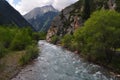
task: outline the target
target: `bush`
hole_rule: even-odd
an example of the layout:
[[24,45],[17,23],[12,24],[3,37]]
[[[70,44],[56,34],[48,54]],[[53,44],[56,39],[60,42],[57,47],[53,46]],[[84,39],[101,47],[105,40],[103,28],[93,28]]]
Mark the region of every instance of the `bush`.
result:
[[[36,44],[37,42],[37,41],[33,39],[33,33],[30,28],[19,28],[12,26],[14,27],[8,26],[10,27],[6,26],[0,26],[0,58],[4,56],[7,52],[8,50],[9,52],[12,51],[22,50],[26,49],[27,46],[32,44],[32,43]],[[35,33],[39,36],[42,36],[42,39],[44,35],[45,37],[45,34],[41,32],[42,33],[37,33],[37,32]]]
[[0,26],[0,58],[1,58],[6,55],[7,51],[7,47],[8,49],[12,40],[13,36],[13,35],[9,28],[6,28],[2,26]]
[[34,32],[32,35],[33,39],[38,41],[39,40],[45,40],[46,38],[46,32]]
[[68,34],[67,34],[62,38],[61,43],[62,41],[62,46],[63,46],[71,50],[72,51],[80,51],[80,47],[74,37],[74,35]]
[[46,34],[48,33],[44,32],[38,32],[40,39],[41,40],[45,40],[46,38]]
[[120,19],[120,14],[114,11],[102,10],[101,11],[97,11],[93,13],[89,19],[85,22],[84,27],[81,27],[83,28],[77,30],[74,35],[77,42],[78,42],[82,49],[82,52],[90,58],[96,60],[96,59],[100,59],[107,58],[105,59],[109,62],[111,62],[113,53],[114,51],[115,50],[120,47],[120,21],[119,23]]
[[6,49],[7,48],[8,48],[14,36],[14,35],[11,30],[10,32],[10,29],[1,27],[0,27],[0,41]]
[[6,54],[6,50],[2,43],[0,43],[0,58],[1,58]]
[[11,47],[9,47],[13,50],[24,50],[28,44],[29,45],[31,42],[32,44],[32,40],[31,37],[28,32],[26,32],[23,30],[19,30],[16,34],[12,42],[11,43]]
[[25,65],[26,64],[33,59],[34,59],[39,55],[39,51],[37,46],[35,45],[31,45],[27,47],[25,51],[27,52],[21,57],[19,61],[20,63],[20,65]]
[[69,48],[71,51],[76,51],[80,52],[81,50],[81,49],[78,43],[73,39],[73,40],[70,45]]
[[56,44],[59,38],[57,35],[54,35],[51,39],[51,43]]
[[66,47],[70,47],[72,42],[73,36],[69,34],[66,34],[62,39],[61,41],[63,46]]

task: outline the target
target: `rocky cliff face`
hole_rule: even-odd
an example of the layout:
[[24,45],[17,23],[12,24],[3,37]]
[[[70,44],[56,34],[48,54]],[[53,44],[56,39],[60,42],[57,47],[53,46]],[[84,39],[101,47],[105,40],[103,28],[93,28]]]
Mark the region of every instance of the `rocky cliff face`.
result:
[[13,24],[20,27],[27,27],[30,26],[34,31],[34,28],[24,19],[22,15],[18,12],[10,5],[9,4],[6,0],[0,0],[0,25],[6,25]]
[[117,8],[116,1],[117,1],[119,0],[114,1],[116,0],[80,0],[74,4],[71,5],[62,10],[60,14],[54,18],[54,20],[52,22],[50,29],[49,28],[48,33],[46,39],[47,41],[51,41],[51,40],[53,36],[57,36],[61,37],[68,33],[69,34],[73,34],[73,33],[77,28],[82,26],[86,20],[90,17],[90,14],[96,10],[103,9],[117,9],[119,10],[120,9],[118,6]]

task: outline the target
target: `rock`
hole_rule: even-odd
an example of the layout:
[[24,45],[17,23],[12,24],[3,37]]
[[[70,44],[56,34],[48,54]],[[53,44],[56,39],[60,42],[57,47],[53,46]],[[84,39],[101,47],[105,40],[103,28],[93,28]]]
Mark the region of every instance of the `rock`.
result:
[[76,54],[77,54],[80,52],[78,51],[73,52]]
[[[85,18],[86,13],[85,12],[87,8],[86,7],[85,2],[84,4],[83,0],[79,0],[79,1],[69,6],[62,10],[60,14],[54,18],[54,20],[52,22],[50,29],[49,28],[46,40],[49,41],[51,41],[51,38],[55,35],[61,38],[62,37],[66,34],[73,34],[75,30],[82,26],[83,26],[84,22],[88,19]],[[104,9],[113,9],[111,10],[116,9],[114,8],[118,5],[115,6],[117,0],[116,1],[114,0],[91,0],[89,4],[90,8],[90,14],[91,14],[95,11],[103,8]],[[120,7],[115,8],[118,9],[120,9]],[[88,16],[90,16],[89,14]]]

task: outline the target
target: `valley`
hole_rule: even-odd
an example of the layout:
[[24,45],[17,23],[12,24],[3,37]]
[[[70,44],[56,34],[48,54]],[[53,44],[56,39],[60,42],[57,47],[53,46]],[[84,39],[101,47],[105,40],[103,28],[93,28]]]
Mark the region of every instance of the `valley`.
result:
[[0,0],[0,80],[120,80],[120,21],[120,0],[52,0],[54,1],[48,0],[17,0]]

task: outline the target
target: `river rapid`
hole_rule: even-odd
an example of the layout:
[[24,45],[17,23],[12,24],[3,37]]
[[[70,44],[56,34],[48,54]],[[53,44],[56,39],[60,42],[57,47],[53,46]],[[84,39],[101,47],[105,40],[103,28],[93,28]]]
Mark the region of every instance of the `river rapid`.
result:
[[78,55],[66,50],[59,46],[54,45],[46,42],[47,41],[39,41],[38,45],[40,49],[40,53],[38,58],[31,64],[30,64],[23,69],[21,71],[16,77],[11,80],[117,80],[119,79],[115,79],[113,76],[109,74],[107,70],[99,66],[85,61],[80,57]]

